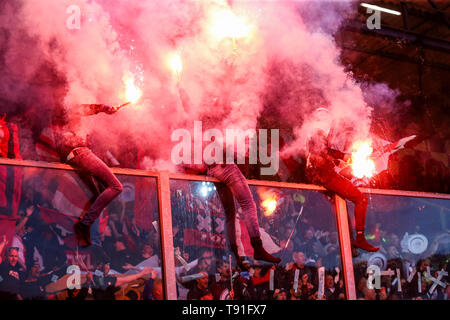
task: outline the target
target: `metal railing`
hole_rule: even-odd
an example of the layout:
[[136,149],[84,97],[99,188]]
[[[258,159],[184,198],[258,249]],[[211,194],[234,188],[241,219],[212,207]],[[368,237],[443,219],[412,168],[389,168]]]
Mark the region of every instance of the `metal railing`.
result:
[[[170,190],[170,180],[177,180],[221,182],[213,177],[175,173],[171,173],[167,171],[153,171],[132,169],[112,168],[112,171],[117,174],[146,177],[153,177],[157,179],[160,229],[162,256],[162,271],[164,284],[165,298],[169,300],[177,300],[177,292],[173,241],[172,218]],[[334,198],[336,219],[337,223],[344,279],[347,299],[352,300],[356,300],[356,291],[351,249],[351,243],[349,229],[347,206],[345,200],[335,194]],[[450,200],[450,195],[446,194],[408,191],[379,189],[359,188],[364,193],[382,195],[415,197],[428,198],[446,199]],[[49,163],[45,162],[9,159],[0,158],[0,165],[5,165],[75,171],[72,167],[58,163]],[[326,189],[316,185],[270,181],[252,180],[248,180],[249,186],[263,186],[281,188],[322,191]]]

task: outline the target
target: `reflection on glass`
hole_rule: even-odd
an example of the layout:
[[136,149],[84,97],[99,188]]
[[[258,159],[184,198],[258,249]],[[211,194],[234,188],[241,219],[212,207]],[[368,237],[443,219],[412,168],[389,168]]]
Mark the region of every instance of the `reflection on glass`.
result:
[[111,203],[92,227],[91,234],[93,245],[85,249],[79,248],[72,228],[75,221],[90,206],[93,195],[73,171],[35,168],[14,168],[10,166],[0,166],[0,172],[9,172],[12,168],[21,173],[14,176],[0,174],[0,250],[1,255],[0,276],[0,299],[138,299],[151,298],[152,291],[161,298],[161,258],[160,237],[158,229],[159,222],[156,180],[153,178],[117,175],[125,188],[120,196]]
[[[370,254],[362,252],[353,259],[355,275],[356,290],[358,299],[372,300],[377,299],[421,299],[444,300],[448,299],[450,291],[448,274],[449,270],[450,246],[450,200],[376,195],[370,195],[370,199],[367,217],[367,236],[376,246],[380,246],[379,252]],[[346,203],[351,213],[354,206],[350,203]],[[375,271],[367,273],[368,267]],[[380,276],[376,276],[379,270]]]
[[190,299],[199,300],[222,300],[227,299],[244,300],[255,299],[259,300],[280,299],[304,300],[311,299],[345,299],[345,294],[340,257],[340,250],[336,222],[332,204],[322,193],[313,191],[260,187],[250,187],[257,206],[261,237],[268,252],[282,259],[281,263],[275,266],[264,262],[253,260],[253,251],[244,223],[239,217],[242,213],[237,203],[236,235],[239,252],[244,258],[248,270],[237,270],[234,258],[228,248],[224,209],[216,190],[217,185],[210,182],[195,182],[175,180],[171,182],[171,200],[178,298],[182,300]]

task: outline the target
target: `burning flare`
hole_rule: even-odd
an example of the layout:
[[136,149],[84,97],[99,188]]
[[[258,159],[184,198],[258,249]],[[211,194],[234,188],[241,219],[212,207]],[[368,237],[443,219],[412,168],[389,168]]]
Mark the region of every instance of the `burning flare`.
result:
[[125,97],[126,101],[128,101],[132,103],[136,103],[141,97],[142,96],[142,92],[135,84],[135,80],[133,76],[131,75],[127,75],[123,77],[123,81],[125,86]]
[[178,81],[180,78],[183,67],[182,59],[178,53],[174,53],[176,54],[173,54],[169,61],[169,65],[171,70],[176,74]]
[[266,198],[261,204],[261,206],[265,208],[264,214],[265,216],[269,216],[273,214],[277,207],[277,200],[274,198]]
[[352,173],[355,177],[360,178],[366,177],[370,178],[374,175],[375,171],[375,164],[371,157],[373,150],[370,139],[363,141],[357,141],[353,144],[352,149],[353,150],[350,161],[352,169]]
[[231,10],[227,9],[220,9],[212,12],[211,17],[211,27],[210,31],[212,35],[213,35],[219,39],[228,38],[232,38],[233,40],[249,36],[252,28],[252,26],[247,25],[244,19],[235,15]]

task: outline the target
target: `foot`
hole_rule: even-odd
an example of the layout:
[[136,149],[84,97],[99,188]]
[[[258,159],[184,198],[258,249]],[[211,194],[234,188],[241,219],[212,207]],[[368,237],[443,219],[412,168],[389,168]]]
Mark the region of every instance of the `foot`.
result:
[[259,238],[251,238],[251,243],[253,247],[254,251],[254,259],[257,260],[262,260],[267,262],[276,263],[282,262],[281,261],[281,259],[273,256],[270,254],[263,248],[261,239]]
[[357,235],[356,240],[352,243],[353,246],[369,252],[375,252],[379,250],[379,248],[373,246],[367,242],[363,233],[358,232]]
[[75,223],[73,228],[78,241],[78,244],[83,248],[85,248],[91,245],[90,232],[90,226],[87,226],[79,221]]
[[237,245],[232,245],[234,244],[230,245],[230,249],[233,253],[234,254],[237,266],[243,271],[247,271],[247,268],[244,266],[243,262],[242,257],[239,256],[238,251]]

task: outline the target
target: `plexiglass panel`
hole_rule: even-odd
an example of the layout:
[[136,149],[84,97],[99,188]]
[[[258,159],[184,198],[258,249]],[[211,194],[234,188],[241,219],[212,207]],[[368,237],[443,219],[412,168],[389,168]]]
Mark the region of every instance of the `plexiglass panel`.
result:
[[[259,224],[262,241],[267,251],[283,260],[277,266],[253,259],[253,251],[243,217],[242,211],[235,201],[238,214],[235,224],[236,228],[236,238],[240,254],[245,257],[249,271],[237,272],[234,257],[228,248],[225,210],[217,191],[219,185],[209,182],[195,182],[179,180],[172,180],[170,185],[178,295],[178,299],[230,299],[230,291],[233,290],[234,298],[238,300],[255,299],[261,300],[276,299],[286,299],[303,300],[320,298],[325,299],[345,299],[345,293],[340,256],[340,249],[335,215],[332,202],[320,192],[314,191],[250,186],[257,207]],[[233,277],[230,281],[230,273]]]
[[[370,254],[360,251],[360,256],[353,258],[357,298],[367,300],[382,299],[422,299],[443,300],[448,299],[450,291],[448,279],[450,251],[450,200],[439,199],[376,195],[368,195],[370,200],[368,209],[366,227],[367,240],[381,248],[378,252]],[[347,203],[351,215],[353,216],[353,204]],[[379,269],[380,277],[376,276]]]
[[77,242],[73,231],[73,225],[76,220],[90,205],[94,194],[73,171],[27,167],[17,167],[1,165],[0,170],[0,238],[2,263],[0,269],[0,291],[3,299],[144,299],[144,287],[151,293],[152,288],[162,293],[160,280],[148,281],[150,277],[148,266],[155,270],[156,280],[161,278],[161,243],[158,229],[159,221],[156,178],[117,175],[123,186],[123,191],[103,212],[91,229],[92,246],[84,249],[77,246]]

